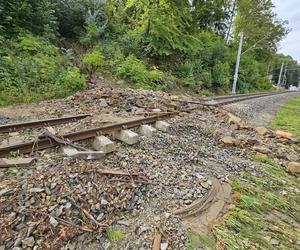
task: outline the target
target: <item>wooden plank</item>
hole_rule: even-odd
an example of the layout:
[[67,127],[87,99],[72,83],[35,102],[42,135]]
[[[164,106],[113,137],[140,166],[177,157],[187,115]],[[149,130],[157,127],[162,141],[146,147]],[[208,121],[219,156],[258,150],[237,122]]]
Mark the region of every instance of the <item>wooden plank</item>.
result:
[[160,250],[161,242],[161,238],[162,240],[161,234],[157,234],[154,239],[152,250]]
[[34,158],[21,158],[11,159],[4,158],[0,159],[0,168],[20,167],[27,167],[31,165],[36,159]]

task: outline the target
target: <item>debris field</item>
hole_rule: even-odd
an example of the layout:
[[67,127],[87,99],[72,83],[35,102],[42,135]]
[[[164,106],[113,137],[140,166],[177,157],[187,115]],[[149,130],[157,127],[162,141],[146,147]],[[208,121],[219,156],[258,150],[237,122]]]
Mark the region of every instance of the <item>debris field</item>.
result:
[[[58,146],[22,156],[14,152],[9,158],[10,162],[0,162],[0,199],[0,249],[81,249],[85,247],[91,249],[149,249],[158,244],[161,249],[185,249],[187,237],[182,218],[174,211],[188,207],[206,197],[212,187],[211,177],[215,177],[221,182],[227,182],[233,178],[240,178],[244,170],[258,176],[260,169],[250,160],[253,154],[270,155],[283,165],[299,161],[299,149],[296,145],[299,141],[288,137],[278,137],[276,133],[265,128],[250,126],[236,116],[221,108],[178,103],[178,98],[167,94],[120,88],[98,87],[64,99],[43,102],[39,104],[22,105],[15,107],[15,113],[9,107],[1,109],[1,121],[3,125],[18,122],[24,122],[83,114],[92,115],[73,122],[32,129],[27,128],[16,132],[0,134],[0,147],[35,139],[49,131],[58,138],[63,134],[159,114],[177,111],[176,115],[165,120],[169,125],[163,129],[152,123],[151,135],[141,133],[141,127],[132,128],[131,132],[138,135],[137,141],[130,143],[116,133],[106,135],[114,144],[112,151],[97,158],[79,158],[66,153],[66,145],[69,149],[94,151],[95,143],[92,139],[64,145],[65,141]],[[15,167],[13,161],[17,162],[23,159],[35,159],[25,164]]]

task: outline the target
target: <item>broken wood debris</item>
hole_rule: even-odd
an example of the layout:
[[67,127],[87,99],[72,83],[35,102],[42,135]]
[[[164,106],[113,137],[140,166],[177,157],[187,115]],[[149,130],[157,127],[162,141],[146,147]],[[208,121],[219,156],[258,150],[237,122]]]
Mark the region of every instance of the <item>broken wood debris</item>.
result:
[[161,234],[157,234],[154,239],[153,244],[152,250],[160,250],[161,245],[161,241],[162,237]]
[[20,167],[26,167],[31,165],[37,159],[33,158],[21,158],[11,159],[4,158],[0,159],[0,168]]
[[70,141],[63,138],[63,136],[58,136],[54,134],[49,130],[47,130],[39,137],[44,137],[48,138],[47,137],[53,140],[59,144],[63,145],[67,145],[82,151],[89,151],[89,150],[83,147],[76,145]]

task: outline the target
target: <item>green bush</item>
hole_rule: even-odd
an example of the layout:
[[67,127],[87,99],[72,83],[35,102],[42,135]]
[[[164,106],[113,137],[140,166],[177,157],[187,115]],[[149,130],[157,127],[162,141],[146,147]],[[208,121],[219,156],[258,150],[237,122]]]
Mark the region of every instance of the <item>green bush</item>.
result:
[[95,22],[91,22],[87,25],[86,32],[80,39],[80,43],[86,46],[91,46],[95,45],[98,41],[100,35],[99,31]]
[[45,40],[35,37],[30,34],[26,34],[14,40],[6,40],[6,45],[1,53],[0,62],[0,105],[5,105],[15,103],[38,101],[49,98],[62,97],[69,95],[83,88],[85,84],[85,78],[80,72],[78,68],[71,66],[63,56],[59,52],[58,48],[50,44]]
[[96,48],[84,55],[83,60],[83,62],[90,71],[95,71],[101,67],[102,65],[103,67],[105,57],[104,56],[102,52],[102,50],[100,46],[97,46]]
[[152,86],[157,83],[158,83],[162,80],[164,75],[163,72],[155,68],[151,70],[148,70],[147,67],[146,63],[141,60],[137,59],[134,55],[130,55],[121,63],[117,70],[117,74],[121,77],[127,79],[131,81],[139,87],[147,86]]

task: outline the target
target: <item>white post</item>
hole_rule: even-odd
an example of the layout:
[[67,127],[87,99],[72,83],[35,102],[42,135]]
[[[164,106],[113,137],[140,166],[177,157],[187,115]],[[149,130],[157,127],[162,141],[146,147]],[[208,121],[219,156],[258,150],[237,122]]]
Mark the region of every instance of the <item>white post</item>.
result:
[[282,63],[279,76],[277,84],[277,92],[279,90],[281,83],[281,79],[284,65],[284,63]]
[[238,52],[236,66],[235,71],[233,84],[232,89],[232,94],[234,95],[236,94],[236,90],[237,86],[238,77],[240,62],[241,55],[242,51],[243,40],[244,36],[242,31],[239,35],[240,36],[240,40]]
[[287,75],[286,77],[287,72],[288,62],[286,62],[286,65],[283,77],[284,81],[283,82],[283,86],[286,86],[287,82]]

